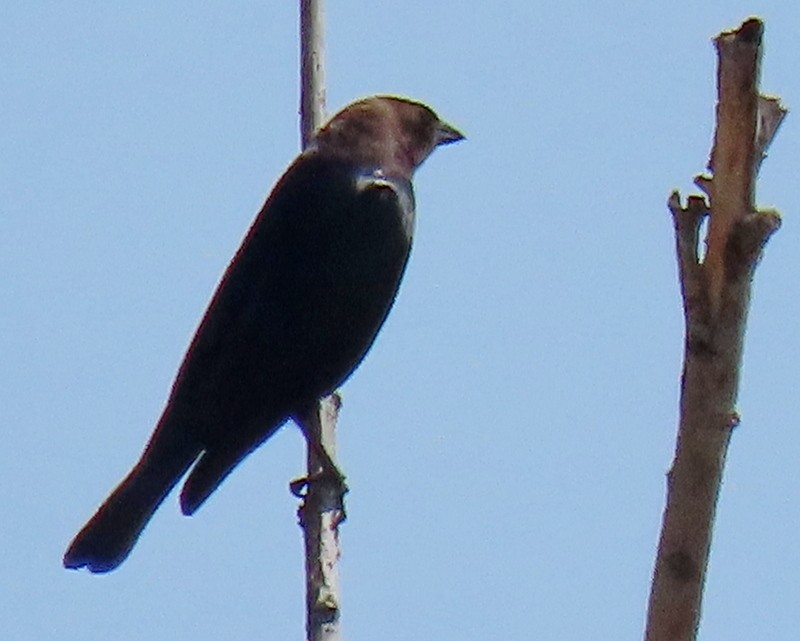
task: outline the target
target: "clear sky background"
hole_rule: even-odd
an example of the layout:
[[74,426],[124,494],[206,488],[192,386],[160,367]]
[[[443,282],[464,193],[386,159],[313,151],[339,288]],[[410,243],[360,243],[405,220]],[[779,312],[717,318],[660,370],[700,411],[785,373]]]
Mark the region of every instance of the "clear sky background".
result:
[[[640,639],[675,435],[683,328],[667,196],[705,168],[713,129],[716,75],[712,36],[756,13],[767,20],[762,88],[800,107],[800,5],[787,1],[633,2],[447,2],[330,0],[327,13],[328,108],[332,111],[361,96],[385,91],[423,99],[467,134],[467,142],[436,151],[417,176],[418,224],[414,251],[396,306],[367,360],[345,387],[339,452],[351,489],[342,540],[343,625],[346,639],[528,640]],[[194,518],[180,516],[174,493],[166,500],[125,565],[105,577],[61,569],[61,557],[69,540],[136,460],[161,411],[183,353],[223,270],[274,182],[298,151],[297,10],[293,2],[6,2],[0,6],[0,598],[0,636],[12,640],[301,639],[303,634],[303,550],[288,481],[303,472],[304,445],[291,425],[244,462]],[[800,397],[798,136],[797,115],[790,113],[762,169],[757,201],[781,209],[785,224],[770,242],[756,278],[739,405],[743,421],[733,437],[716,527],[701,633],[703,639],[796,641],[800,622]]]

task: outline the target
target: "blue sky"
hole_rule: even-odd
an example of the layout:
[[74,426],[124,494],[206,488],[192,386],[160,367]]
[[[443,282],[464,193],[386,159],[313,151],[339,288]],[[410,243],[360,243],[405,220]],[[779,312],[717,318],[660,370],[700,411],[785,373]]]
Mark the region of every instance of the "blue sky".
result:
[[[667,197],[705,167],[713,129],[715,60],[711,37],[754,13],[767,20],[762,86],[792,108],[800,104],[797,68],[800,8],[788,2],[505,2],[328,2],[327,39],[328,107],[332,111],[361,96],[384,91],[423,99],[467,134],[467,142],[437,151],[416,177],[418,224],[413,254],[396,307],[365,363],[344,387],[339,449],[351,489],[342,543],[343,624],[347,639],[636,639],[641,633],[674,438],[682,344],[682,321]],[[275,180],[297,152],[297,35],[294,3],[66,3],[9,1],[0,8],[0,423],[4,445],[0,450],[0,626],[6,638],[23,640],[301,638],[303,622],[302,549],[288,481],[302,472],[304,449],[299,432],[291,426],[249,458],[193,518],[181,517],[174,495],[168,498],[124,566],[105,577],[65,571],[59,561],[70,538],[137,458],[164,403],[178,364],[220,275]],[[795,640],[800,621],[797,599],[800,580],[800,431],[800,342],[796,333],[800,194],[797,189],[798,128],[790,113],[763,166],[757,202],[782,210],[785,225],[771,240],[756,276],[739,404],[743,420],[732,441],[716,527],[701,633],[702,638]]]

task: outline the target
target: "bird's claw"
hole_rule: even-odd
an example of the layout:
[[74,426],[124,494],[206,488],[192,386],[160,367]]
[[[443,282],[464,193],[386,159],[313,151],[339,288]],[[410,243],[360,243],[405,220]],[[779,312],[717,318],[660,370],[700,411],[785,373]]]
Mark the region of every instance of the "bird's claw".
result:
[[340,495],[344,496],[349,490],[344,478],[346,478],[336,466],[326,466],[319,469],[312,474],[294,479],[290,481],[289,488],[292,494],[298,498],[303,498],[307,495],[309,487],[313,484],[318,483],[331,483],[335,485]]

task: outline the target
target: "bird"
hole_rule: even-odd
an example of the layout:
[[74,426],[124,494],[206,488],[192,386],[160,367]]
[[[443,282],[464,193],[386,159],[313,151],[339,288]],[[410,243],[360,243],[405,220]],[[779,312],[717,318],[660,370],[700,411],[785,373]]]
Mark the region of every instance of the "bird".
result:
[[414,172],[437,147],[463,140],[464,135],[421,102],[393,95],[375,95],[352,102],[323,124],[277,182],[222,277],[179,368],[164,409],[137,463],[70,543],[63,558],[64,567],[102,573],[115,569],[126,559],[159,505],[188,471],[180,496],[181,511],[191,516],[246,456],[266,441],[291,418],[304,415],[321,399],[339,388],[365,357],[395,300],[411,249],[415,221]]

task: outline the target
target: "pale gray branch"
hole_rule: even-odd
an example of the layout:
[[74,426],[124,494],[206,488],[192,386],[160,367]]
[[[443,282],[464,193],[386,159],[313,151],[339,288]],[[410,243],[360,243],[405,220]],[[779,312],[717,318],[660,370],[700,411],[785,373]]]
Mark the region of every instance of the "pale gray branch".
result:
[[[304,482],[292,484],[297,487],[304,486],[306,490],[298,515],[304,536],[306,565],[306,632],[308,641],[337,641],[341,640],[338,564],[340,558],[338,527],[345,517],[344,502],[346,487],[335,463],[335,432],[340,403],[339,394],[334,394],[310,408],[304,416],[296,417],[304,432],[307,442],[307,475]],[[301,82],[300,112],[302,146],[306,147],[325,118],[324,47],[324,23],[323,0],[300,0]]]

